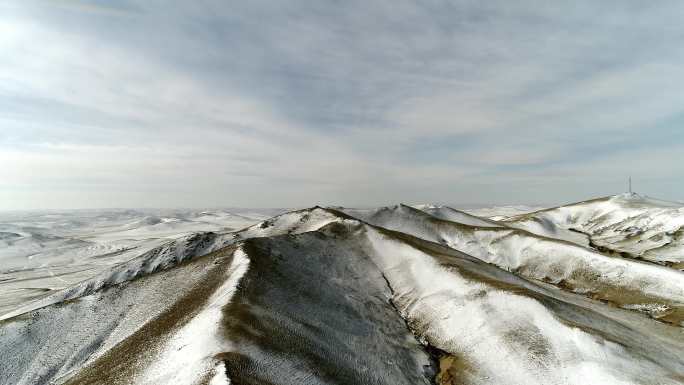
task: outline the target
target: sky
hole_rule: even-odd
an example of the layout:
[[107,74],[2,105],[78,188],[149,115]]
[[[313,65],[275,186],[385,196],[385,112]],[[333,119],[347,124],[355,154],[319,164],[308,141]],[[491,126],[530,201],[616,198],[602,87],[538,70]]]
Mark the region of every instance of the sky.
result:
[[282,1],[34,0],[0,0],[0,209],[151,207],[301,207],[316,205],[374,206],[399,203],[502,204],[556,204],[624,192],[631,174],[637,192],[664,199],[684,201],[684,3],[680,1],[404,1],[398,0]]

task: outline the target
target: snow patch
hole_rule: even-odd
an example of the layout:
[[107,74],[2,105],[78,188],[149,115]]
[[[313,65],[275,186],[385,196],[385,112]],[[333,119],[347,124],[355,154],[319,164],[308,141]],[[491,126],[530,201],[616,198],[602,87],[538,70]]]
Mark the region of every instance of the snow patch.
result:
[[231,384],[230,380],[227,376],[226,372],[226,368],[224,362],[220,361],[214,368],[214,373],[208,385],[229,385]]
[[646,303],[644,304],[633,304],[623,305],[622,308],[639,311],[650,315],[656,318],[666,313],[672,308],[664,304],[654,303]]

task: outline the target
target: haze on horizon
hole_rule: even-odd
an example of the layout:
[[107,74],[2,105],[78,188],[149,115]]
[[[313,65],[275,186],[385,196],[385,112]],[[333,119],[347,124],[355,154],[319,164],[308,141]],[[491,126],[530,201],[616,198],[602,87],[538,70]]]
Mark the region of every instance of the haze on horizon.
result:
[[326,204],[368,206],[393,203],[446,202],[505,204],[561,203],[623,192],[631,174],[636,191],[664,199],[683,200],[684,92],[684,3],[666,0],[655,4],[639,1],[580,1],[564,4],[533,1],[427,1],[423,2],[387,1],[306,2],[254,1],[228,4],[222,1],[45,1],[0,1],[0,117],[0,209],[131,207],[281,207]]

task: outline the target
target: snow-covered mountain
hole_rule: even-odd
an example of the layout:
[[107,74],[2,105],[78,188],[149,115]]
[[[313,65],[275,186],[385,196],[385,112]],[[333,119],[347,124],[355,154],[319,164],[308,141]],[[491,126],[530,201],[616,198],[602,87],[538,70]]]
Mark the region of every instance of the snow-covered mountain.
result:
[[[100,270],[84,280],[32,302],[18,304],[0,318],[0,384],[536,384],[682,384],[684,380],[684,336],[683,329],[684,273],[670,267],[606,254],[588,244],[565,239],[562,231],[542,233],[524,222],[540,212],[500,222],[443,206],[425,205],[414,207],[400,205],[368,210],[317,207],[277,215],[238,231],[210,231],[176,237],[135,257]],[[571,231],[567,223],[548,216],[554,227]]]
[[438,219],[424,212],[404,205],[372,210],[344,210],[349,214],[375,225],[415,236],[427,240],[445,245],[527,278],[551,283],[558,286],[627,308],[639,309],[655,317],[678,324],[684,320],[684,274],[666,267],[641,263],[632,260],[611,257],[566,241],[537,235],[530,232],[514,228],[487,226],[476,226]]
[[541,235],[552,233],[575,233],[577,237],[564,237],[581,244],[586,243],[604,252],[657,263],[684,270],[684,204],[659,200],[635,194],[621,194],[534,212],[508,218],[505,223],[511,226],[520,227]]

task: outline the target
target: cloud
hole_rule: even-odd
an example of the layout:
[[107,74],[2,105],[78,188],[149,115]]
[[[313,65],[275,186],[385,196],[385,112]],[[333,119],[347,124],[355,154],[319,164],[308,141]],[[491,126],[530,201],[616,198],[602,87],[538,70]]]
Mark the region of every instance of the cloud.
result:
[[[82,1],[32,1],[0,5],[0,50],[11,54],[0,57],[0,160],[5,166],[0,172],[0,208],[131,206],[303,206],[315,203],[365,205],[404,201],[527,203],[579,199],[618,188],[626,175],[648,177],[652,194],[679,200],[683,184],[672,181],[673,164],[657,166],[684,143],[680,128],[682,112],[681,19],[684,9],[677,1],[646,5],[640,2],[577,2],[565,5],[533,2],[395,1],[296,4],[285,2],[258,1],[229,4],[218,1],[178,2],[144,1],[108,2]],[[582,180],[593,180],[595,192]]]

